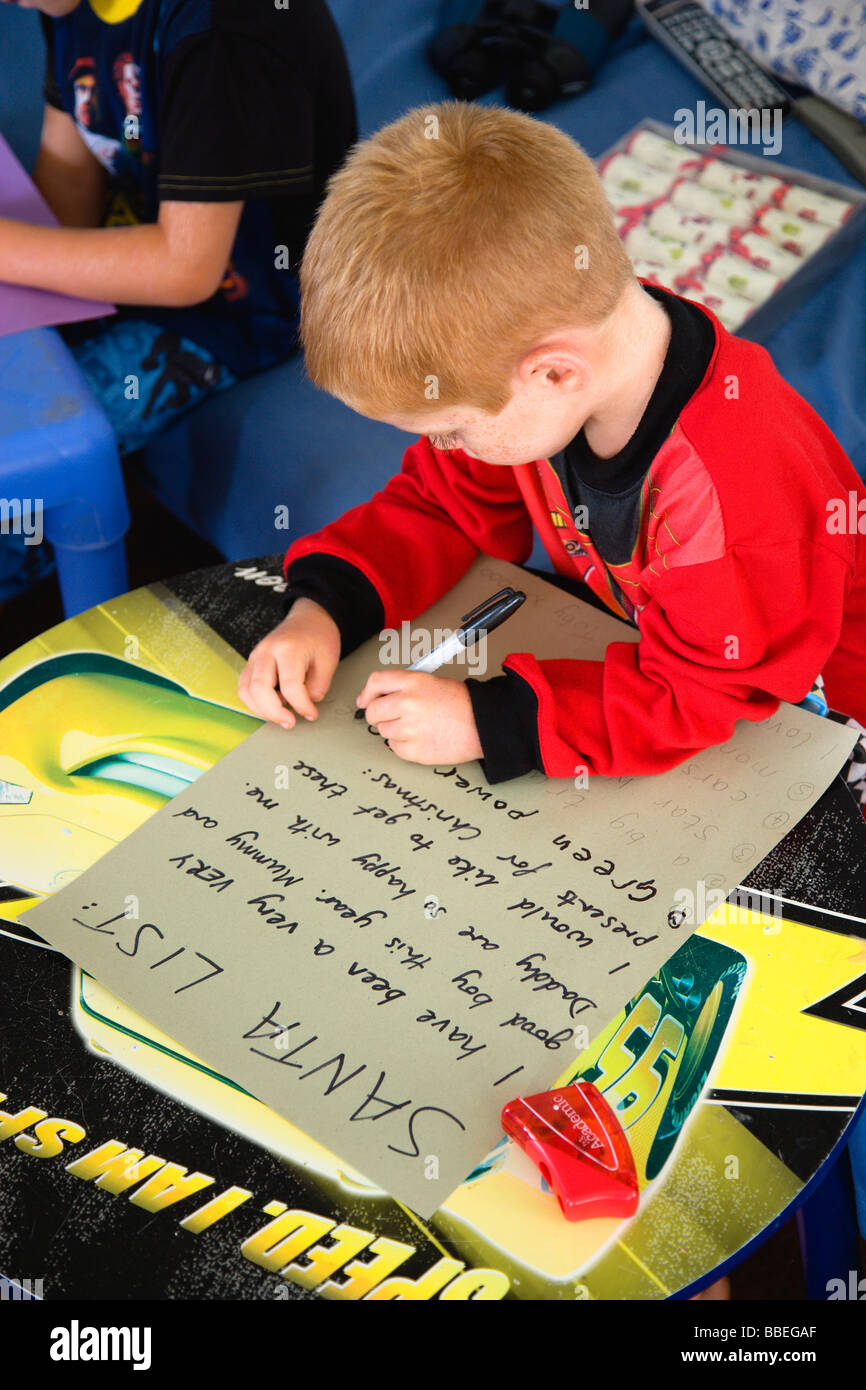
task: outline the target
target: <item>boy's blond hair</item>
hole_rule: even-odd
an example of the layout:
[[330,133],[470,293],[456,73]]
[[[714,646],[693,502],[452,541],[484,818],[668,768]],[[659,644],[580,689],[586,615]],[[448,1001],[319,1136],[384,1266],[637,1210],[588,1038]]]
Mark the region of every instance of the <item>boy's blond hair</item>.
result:
[[595,325],[608,317],[634,273],[619,237],[595,167],[576,142],[555,127],[513,110],[452,101],[413,110],[355,147],[340,170],[334,174],[307,245],[300,274],[302,297],[301,333],[309,375],[316,384],[365,414],[376,417],[424,415],[460,406],[499,414],[510,398],[512,373],[523,356],[552,332],[577,325]]

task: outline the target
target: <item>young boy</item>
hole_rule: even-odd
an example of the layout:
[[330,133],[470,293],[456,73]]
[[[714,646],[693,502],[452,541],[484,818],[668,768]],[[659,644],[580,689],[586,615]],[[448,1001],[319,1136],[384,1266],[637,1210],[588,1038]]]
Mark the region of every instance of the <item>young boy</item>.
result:
[[785,700],[800,703],[822,675],[829,705],[866,723],[866,535],[838,529],[832,501],[855,494],[864,513],[866,491],[832,433],[777,373],[764,349],[731,336],[706,308],[636,281],[592,163],[566,135],[523,114],[457,102],[408,113],[357,148],[331,183],[301,265],[302,337],[311,379],[362,413],[425,436],[406,450],[401,473],[369,502],[291,547],[286,557],[289,616],[254,649],[240,680],[240,694],[252,712],[290,728],[298,715],[313,720],[340,658],[363,638],[418,614],[455,584],[479,551],[518,563],[529,556],[535,525],[557,574],[581,580],[611,611],[640,628],[639,643],[611,643],[603,660],[538,660],[527,651],[511,654],[500,677],[461,682],[393,669],[375,671],[358,696],[358,705],[400,758],[430,765],[479,759],[490,783],[536,769],[559,778],[581,769],[610,776],[660,772],[731,735],[737,719],[764,720]]
[[[287,358],[298,348],[298,264],[328,177],[338,167],[357,134],[350,76],[338,33],[324,0],[281,6],[252,0],[17,0],[23,8],[41,10],[47,49],[44,126],[34,179],[62,226],[40,229],[0,217],[0,281],[72,293],[125,306],[118,317],[64,331],[79,363],[111,420],[123,451],[135,449],[210,392]],[[7,535],[0,546],[0,600],[24,586],[21,561],[35,550]]]

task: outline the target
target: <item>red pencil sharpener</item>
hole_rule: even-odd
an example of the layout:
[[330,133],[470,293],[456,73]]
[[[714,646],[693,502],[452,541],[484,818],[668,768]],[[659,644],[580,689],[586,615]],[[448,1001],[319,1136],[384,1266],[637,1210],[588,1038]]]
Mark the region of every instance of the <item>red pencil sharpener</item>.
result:
[[626,1136],[609,1104],[591,1082],[578,1082],[556,1090],[514,1100],[502,1108],[502,1123],[505,1131],[535,1163],[558,1200],[565,1218],[574,1221],[598,1217],[628,1217],[636,1213],[640,1199],[635,1165]]

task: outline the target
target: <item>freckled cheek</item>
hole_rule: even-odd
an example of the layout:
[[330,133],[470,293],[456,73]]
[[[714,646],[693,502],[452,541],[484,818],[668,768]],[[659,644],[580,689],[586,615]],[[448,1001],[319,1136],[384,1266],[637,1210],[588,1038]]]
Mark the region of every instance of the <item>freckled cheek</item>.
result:
[[480,455],[471,455],[495,464],[506,465],[516,464],[524,461],[525,450],[521,450],[519,444],[510,436],[501,435],[493,437],[487,441]]
[[528,461],[529,457],[525,447],[521,448],[515,444],[509,444],[503,446],[498,452],[498,462],[504,466],[511,466],[521,464]]

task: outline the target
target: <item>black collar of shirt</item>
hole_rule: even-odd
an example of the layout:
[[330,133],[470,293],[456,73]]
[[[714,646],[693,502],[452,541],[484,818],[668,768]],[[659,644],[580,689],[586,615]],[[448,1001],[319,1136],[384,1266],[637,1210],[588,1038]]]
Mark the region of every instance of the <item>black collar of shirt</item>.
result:
[[662,369],[649,402],[635,431],[622,450],[612,457],[601,459],[590,449],[583,428],[552,462],[555,468],[560,457],[564,459],[565,475],[599,491],[611,494],[628,492],[645,476],[651,463],[673,428],[680,413],[703,380],[715,347],[715,329],[709,317],[697,306],[664,289],[644,284],[643,289],[661,303],[671,320],[671,336]]

